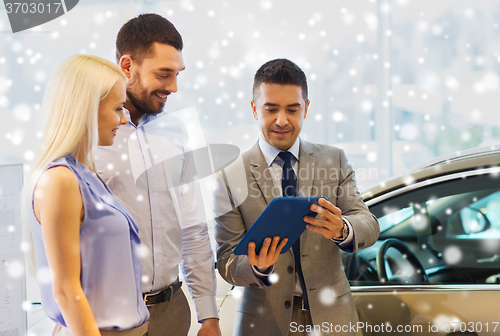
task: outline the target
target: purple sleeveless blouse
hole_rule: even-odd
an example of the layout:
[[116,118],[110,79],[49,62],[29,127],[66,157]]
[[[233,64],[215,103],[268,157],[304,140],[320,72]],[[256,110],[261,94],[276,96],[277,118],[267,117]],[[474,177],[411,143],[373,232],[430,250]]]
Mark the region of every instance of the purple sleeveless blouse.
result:
[[[51,163],[47,169],[58,166],[65,166],[72,170],[77,176],[84,207],[84,220],[80,228],[81,278],[81,284],[99,328],[105,330],[124,330],[133,328],[142,324],[149,318],[149,313],[142,298],[141,284],[140,241],[138,234],[138,226],[125,205],[118,201],[101,180],[97,178],[70,154]],[[37,280],[41,293],[42,305],[48,317],[66,327],[66,325],[58,305],[55,301],[52,289],[52,281],[42,238],[41,225],[36,218],[33,210],[29,219],[33,238],[37,271]]]

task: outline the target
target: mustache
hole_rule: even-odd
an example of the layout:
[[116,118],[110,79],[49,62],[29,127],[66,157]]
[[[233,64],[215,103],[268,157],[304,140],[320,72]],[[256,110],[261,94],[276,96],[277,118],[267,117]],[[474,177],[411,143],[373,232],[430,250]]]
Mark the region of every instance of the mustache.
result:
[[167,96],[171,94],[171,92],[169,91],[161,91],[157,90],[153,92],[156,93],[163,95],[167,95]]

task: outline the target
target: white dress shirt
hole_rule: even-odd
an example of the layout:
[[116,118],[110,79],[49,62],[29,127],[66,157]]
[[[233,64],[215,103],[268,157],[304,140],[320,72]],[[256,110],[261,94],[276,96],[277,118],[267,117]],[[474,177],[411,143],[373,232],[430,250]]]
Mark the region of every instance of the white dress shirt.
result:
[[130,120],[130,114],[125,111],[130,123],[119,127],[113,146],[99,147],[96,156],[96,169],[109,186],[117,198],[128,206],[139,225],[139,235],[141,240],[142,284],[143,293],[160,290],[168,286],[179,277],[179,264],[191,293],[199,322],[207,318],[218,318],[217,308],[215,299],[216,289],[214,258],[210,243],[202,198],[198,183],[185,183],[193,180],[190,160],[186,160],[186,154],[189,150],[189,138],[184,124],[177,118],[165,113],[154,116],[145,115],[139,122],[137,128]]

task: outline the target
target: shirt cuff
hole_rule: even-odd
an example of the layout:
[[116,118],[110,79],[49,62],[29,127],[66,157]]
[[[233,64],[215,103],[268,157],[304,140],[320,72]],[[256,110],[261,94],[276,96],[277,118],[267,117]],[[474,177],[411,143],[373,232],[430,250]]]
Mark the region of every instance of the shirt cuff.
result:
[[257,277],[266,277],[271,275],[274,271],[274,269],[275,265],[270,266],[268,269],[263,272],[259,271],[259,269],[253,265],[251,265],[252,269],[254,273]]
[[218,314],[218,310],[215,297],[207,295],[208,296],[201,296],[193,299],[194,305],[196,309],[197,317],[199,324],[205,319],[210,318],[219,318]]
[[352,252],[353,250],[354,235],[352,226],[350,222],[344,217],[342,217],[342,218],[344,222],[348,227],[349,231],[348,237],[344,240],[332,238],[333,241],[343,250],[348,252]]

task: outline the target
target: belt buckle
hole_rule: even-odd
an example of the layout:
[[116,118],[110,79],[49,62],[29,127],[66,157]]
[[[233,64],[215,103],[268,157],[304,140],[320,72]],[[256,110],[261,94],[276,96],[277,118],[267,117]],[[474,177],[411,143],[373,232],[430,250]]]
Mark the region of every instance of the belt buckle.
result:
[[147,306],[151,306],[153,304],[150,304],[148,305],[147,300],[148,302],[148,297],[155,295],[156,294],[147,293],[142,294],[144,295],[144,299],[143,297],[144,302],[146,305]]
[[150,303],[148,305],[148,299],[151,297],[156,297],[160,295],[163,297],[160,301],[161,302],[171,301],[173,296],[173,292],[174,288],[171,284],[170,286],[162,290],[152,293],[145,293],[143,294],[144,298],[144,302],[148,307],[160,302]]
[[[143,294],[144,298],[144,303],[145,301],[146,306],[150,306],[154,305],[158,303],[156,299],[155,302],[149,302],[148,304],[148,299],[150,298],[152,299],[157,297],[160,295],[164,296],[162,297],[164,298],[165,292],[164,294],[162,290],[154,292],[146,293]],[[160,301],[160,302],[164,302],[165,301],[164,299]]]
[[158,291],[150,293],[143,293],[143,299],[146,306],[151,306],[159,302],[156,302],[148,304],[148,299],[154,297],[161,295],[162,297],[160,301],[161,302],[166,302],[166,301],[170,302],[172,300],[174,293],[174,284],[172,284],[167,287]]
[[305,305],[305,303],[303,298],[302,296],[301,303],[301,307],[302,311],[306,311],[308,310]]

